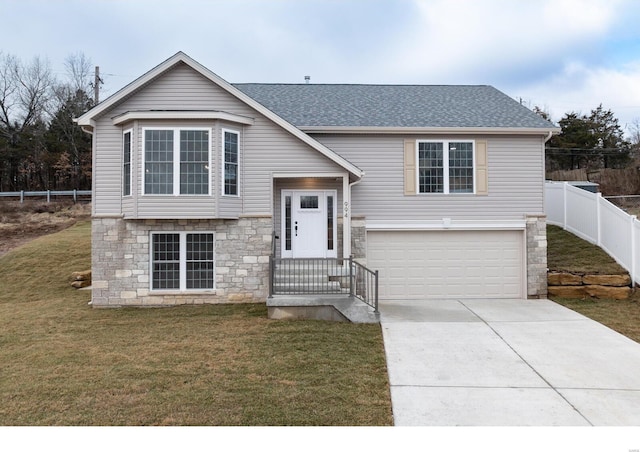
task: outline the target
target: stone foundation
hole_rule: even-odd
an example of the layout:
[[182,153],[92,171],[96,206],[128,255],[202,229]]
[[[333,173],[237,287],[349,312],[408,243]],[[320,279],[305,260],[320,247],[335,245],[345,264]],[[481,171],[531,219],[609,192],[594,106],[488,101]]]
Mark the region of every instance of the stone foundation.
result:
[[546,225],[546,216],[541,215],[539,216],[527,216],[526,221],[527,279],[527,294],[528,298],[545,298],[547,295],[547,248]]
[[[269,256],[271,252],[272,219],[263,217],[234,220],[125,220],[121,218],[94,218],[92,222],[92,307],[151,306],[162,306],[188,304],[208,304],[237,302],[264,302],[268,295]],[[215,290],[192,292],[150,291],[150,232],[175,232],[180,231],[215,231]]]

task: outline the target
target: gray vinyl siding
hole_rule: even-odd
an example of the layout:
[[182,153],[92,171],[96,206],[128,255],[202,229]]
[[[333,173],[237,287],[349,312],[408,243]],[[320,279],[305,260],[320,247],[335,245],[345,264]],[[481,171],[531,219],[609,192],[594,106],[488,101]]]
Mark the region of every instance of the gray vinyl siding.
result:
[[388,221],[392,222],[413,221],[440,221],[445,217],[455,220],[478,221],[522,220],[525,214],[543,214],[544,156],[544,142],[542,137],[492,136],[465,136],[456,138],[463,139],[488,140],[488,182],[489,192],[487,196],[469,195],[418,194],[413,196],[404,196],[403,145],[405,139],[452,139],[457,137],[380,135],[317,135],[313,137],[365,171],[363,181],[352,188],[352,212],[354,216],[365,216],[368,221]]
[[[236,218],[241,215],[270,215],[272,211],[272,172],[298,172],[330,173],[345,172],[339,166],[184,64],[179,64],[104,114],[97,120],[96,135],[96,164],[94,168],[95,188],[95,211],[97,215],[116,215],[125,214],[134,218]],[[142,140],[141,129],[152,124],[169,124],[173,127],[183,126],[187,127],[204,126],[213,128],[213,166],[211,174],[212,196],[141,196]],[[121,175],[122,131],[132,125],[114,126],[111,118],[126,112],[137,110],[215,110],[254,118],[254,125],[246,126],[218,121],[136,121],[135,141],[136,145],[132,150],[135,161],[134,196],[123,204]],[[221,170],[220,131],[222,127],[241,131],[240,198],[221,197]]]

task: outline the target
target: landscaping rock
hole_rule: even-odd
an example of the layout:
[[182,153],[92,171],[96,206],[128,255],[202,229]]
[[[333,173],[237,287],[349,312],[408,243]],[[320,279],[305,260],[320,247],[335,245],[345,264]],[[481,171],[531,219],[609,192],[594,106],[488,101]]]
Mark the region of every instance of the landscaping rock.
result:
[[72,274],[72,278],[76,281],[84,281],[86,280],[91,281],[91,270],[85,270],[87,271],[73,272]]
[[561,272],[550,272],[548,275],[548,285],[553,286],[573,286],[582,284],[582,276],[569,273]]
[[597,285],[586,285],[582,287],[589,296],[596,298],[608,298],[612,299],[621,300],[628,299],[631,292],[631,287],[616,287]]
[[548,288],[548,293],[550,296],[554,296],[562,298],[586,298],[588,295],[585,289],[588,286],[553,286],[549,285]]
[[583,283],[587,285],[615,286],[619,287],[626,286],[630,286],[631,282],[631,277],[627,274],[621,275],[585,275],[583,278]]
[[82,281],[75,281],[71,283],[71,286],[77,289],[82,289],[80,288],[88,287],[91,285],[91,281],[89,280],[84,280]]

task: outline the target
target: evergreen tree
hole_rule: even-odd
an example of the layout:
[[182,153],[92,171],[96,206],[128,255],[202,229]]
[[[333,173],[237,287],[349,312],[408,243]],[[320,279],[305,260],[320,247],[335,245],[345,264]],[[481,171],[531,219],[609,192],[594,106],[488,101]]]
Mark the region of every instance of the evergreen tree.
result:
[[562,132],[547,142],[547,169],[571,169],[584,168],[591,169],[615,167],[623,167],[630,163],[631,144],[624,139],[624,133],[612,111],[603,109],[601,104],[588,115],[580,115],[574,112],[567,113],[559,122]]

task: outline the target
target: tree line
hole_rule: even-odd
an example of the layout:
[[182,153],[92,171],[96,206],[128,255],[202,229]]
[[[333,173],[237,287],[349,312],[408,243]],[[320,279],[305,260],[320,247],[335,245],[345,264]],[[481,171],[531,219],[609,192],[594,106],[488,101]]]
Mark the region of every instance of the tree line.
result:
[[55,76],[48,61],[38,56],[25,63],[16,56],[0,52],[0,191],[91,189],[91,136],[81,130],[72,120],[94,106],[94,100],[90,97],[93,87],[92,67],[89,59],[82,53],[69,55],[65,61],[66,74],[61,80]]
[[[561,132],[550,139],[546,144],[546,167],[548,171],[582,169],[592,170],[607,168],[624,168],[634,163],[640,148],[640,122],[636,121],[631,127],[629,139],[625,138],[625,133],[618,120],[610,109],[604,109],[601,104],[588,114],[581,114],[574,112],[566,113],[559,121]],[[549,120],[549,114],[538,107],[533,107],[534,112]]]

